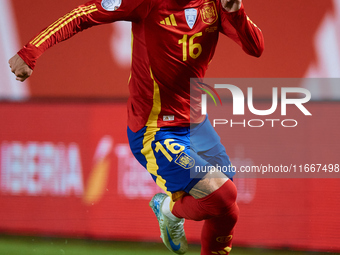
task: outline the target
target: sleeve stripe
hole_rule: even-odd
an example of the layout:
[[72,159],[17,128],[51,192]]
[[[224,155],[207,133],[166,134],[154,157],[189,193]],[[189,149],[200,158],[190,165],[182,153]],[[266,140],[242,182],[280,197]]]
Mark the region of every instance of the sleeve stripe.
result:
[[89,14],[98,10],[95,4],[94,4],[87,6],[83,7],[79,7],[75,9],[68,14],[59,19],[48,27],[29,43],[35,46],[38,47],[48,39],[55,33],[65,26],[66,25],[78,17]]
[[253,25],[260,30],[262,30],[247,16],[246,16],[248,21]]

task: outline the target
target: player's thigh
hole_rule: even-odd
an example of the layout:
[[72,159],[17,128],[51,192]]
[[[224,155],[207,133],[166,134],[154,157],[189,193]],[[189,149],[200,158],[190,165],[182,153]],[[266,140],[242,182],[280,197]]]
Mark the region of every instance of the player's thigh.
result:
[[225,147],[221,143],[219,135],[216,132],[207,118],[203,122],[191,129],[191,146],[194,151],[203,159],[213,166],[216,167],[215,171],[219,171],[224,173],[227,177],[232,178],[235,173],[233,170],[229,157],[226,152]]
[[221,187],[228,179],[228,178],[223,172],[215,171],[211,171],[205,175],[205,177],[200,180],[193,186],[189,192],[190,195],[197,199],[202,198],[212,193]]

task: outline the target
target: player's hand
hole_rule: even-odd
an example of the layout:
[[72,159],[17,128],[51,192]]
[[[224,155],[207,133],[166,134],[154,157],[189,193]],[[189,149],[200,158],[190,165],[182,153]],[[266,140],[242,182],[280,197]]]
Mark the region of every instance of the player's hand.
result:
[[233,12],[237,11],[241,8],[242,2],[242,0],[221,0],[222,6],[225,10],[229,12]]
[[16,55],[11,58],[8,62],[11,69],[12,73],[14,73],[16,77],[16,80],[23,82],[24,81],[29,77],[30,77],[33,72],[33,71],[24,61],[17,53]]

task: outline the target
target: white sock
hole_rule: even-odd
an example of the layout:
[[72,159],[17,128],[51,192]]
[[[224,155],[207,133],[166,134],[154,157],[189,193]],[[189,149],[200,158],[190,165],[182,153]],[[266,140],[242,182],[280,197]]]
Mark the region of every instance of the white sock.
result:
[[171,211],[170,210],[170,197],[167,197],[164,201],[162,205],[162,208],[161,209],[163,214],[164,214],[169,218],[172,220],[177,221],[181,220],[180,219],[173,215]]

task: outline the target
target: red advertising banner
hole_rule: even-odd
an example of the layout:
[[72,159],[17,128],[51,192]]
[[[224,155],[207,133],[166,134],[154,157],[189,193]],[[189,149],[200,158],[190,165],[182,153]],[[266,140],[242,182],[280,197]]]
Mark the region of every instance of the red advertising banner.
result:
[[[240,47],[222,34],[216,52],[207,73],[207,77],[300,77],[339,77],[339,46],[337,40],[339,17],[339,9],[336,1],[329,0],[319,1],[301,1],[297,4],[295,0],[278,1],[244,1],[245,8],[248,15],[263,31],[265,39],[265,50],[263,56],[259,59],[251,57],[244,53]],[[131,24],[122,22],[117,22],[86,30],[67,41],[53,47],[41,56],[38,62],[33,75],[28,81],[26,96],[31,97],[128,97],[127,81],[129,76],[131,44]],[[0,58],[5,62],[14,54],[41,30],[78,6],[88,1],[86,0],[59,0],[58,2],[41,0],[5,0],[6,6],[1,23],[10,28],[2,31],[3,39],[7,46],[5,56],[0,53]],[[331,98],[334,93],[339,96],[339,90],[333,86],[323,85],[322,89],[330,92],[323,92],[314,87],[316,93],[325,93],[327,98]],[[0,87],[12,83],[9,70],[2,68],[8,72],[1,71],[3,83]],[[19,86],[13,83],[17,91]],[[302,19],[301,10],[304,14]]]
[[[106,103],[49,103],[24,103],[20,104],[0,104],[0,196],[0,232],[5,233],[100,238],[120,240],[160,241],[158,224],[148,204],[153,194],[160,191],[149,175],[132,156],[126,137],[126,109],[124,104]],[[247,178],[242,172],[236,175],[235,182],[238,189],[238,202],[240,209],[240,215],[235,234],[235,245],[287,248],[328,251],[340,251],[339,217],[340,209],[339,203],[340,178],[315,178],[311,169],[311,164],[320,164],[337,173],[339,145],[339,137],[338,133],[340,105],[336,103],[321,103],[309,102],[307,108],[314,115],[308,118],[297,111],[289,111],[289,118],[296,119],[299,124],[293,128],[281,127],[281,122],[277,122],[278,126],[273,128],[270,123],[258,128],[248,126],[249,120],[253,118],[248,112],[245,117],[247,125],[220,125],[215,128],[220,134],[233,163],[236,167],[268,165],[277,166],[296,165],[298,172],[301,164],[305,173],[304,178],[291,176],[284,178]],[[186,221],[185,227],[189,242],[199,242],[202,223]],[[260,109],[268,109],[270,104],[266,102],[256,104]],[[214,121],[215,116],[211,115],[209,120]],[[243,119],[234,120],[243,124]],[[256,121],[251,125],[259,125]],[[216,109],[215,114],[221,113]],[[305,170],[307,164],[309,171]]]

